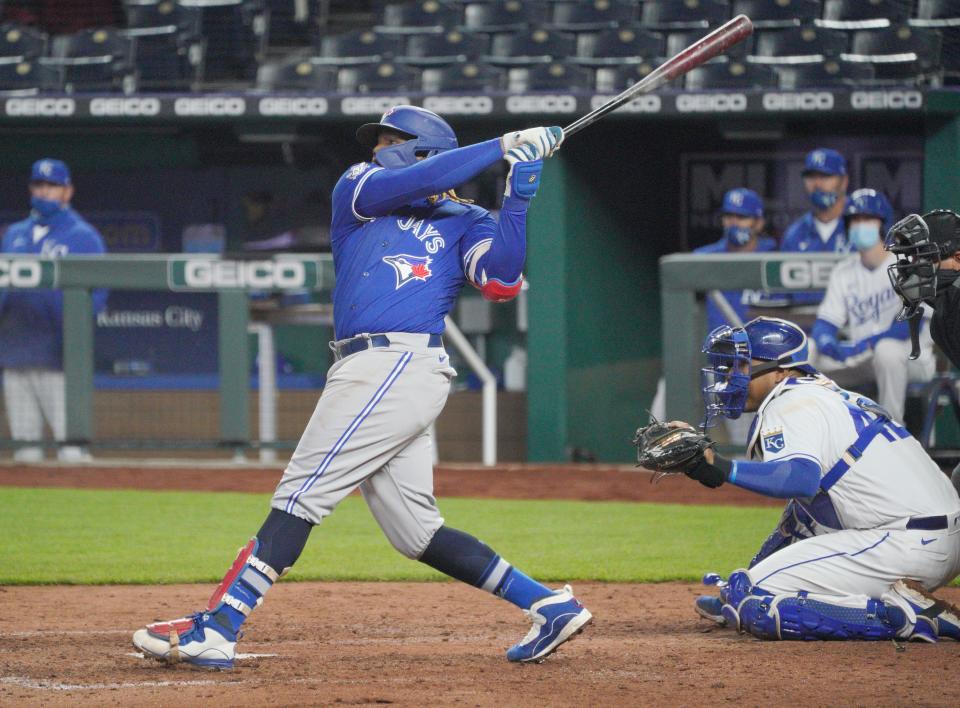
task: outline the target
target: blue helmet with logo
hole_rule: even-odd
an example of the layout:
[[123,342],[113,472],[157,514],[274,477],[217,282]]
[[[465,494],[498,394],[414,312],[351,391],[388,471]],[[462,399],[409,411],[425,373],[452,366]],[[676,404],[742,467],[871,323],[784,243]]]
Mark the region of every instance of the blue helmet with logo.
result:
[[[721,326],[707,334],[702,350],[706,355],[708,365],[701,370],[702,390],[705,406],[704,427],[710,426],[717,416],[738,419],[744,410],[749,383],[752,379],[776,369],[798,369],[811,375],[817,372],[809,363],[809,350],[806,333],[794,323],[779,318],[757,317],[741,327]],[[753,361],[765,362],[755,367]]]
[[882,233],[886,233],[891,228],[893,212],[891,205],[883,193],[871,188],[862,188],[850,194],[844,214],[845,220],[857,215],[872,216],[882,221]]
[[407,142],[378,150],[375,160],[385,168],[401,168],[415,164],[418,155],[432,156],[438,153],[458,147],[456,134],[447,122],[437,114],[422,108],[410,105],[399,105],[391,108],[385,112],[378,123],[368,123],[361,126],[356,133],[357,140],[364,146],[372,150],[376,146],[380,130],[389,129],[408,137]]

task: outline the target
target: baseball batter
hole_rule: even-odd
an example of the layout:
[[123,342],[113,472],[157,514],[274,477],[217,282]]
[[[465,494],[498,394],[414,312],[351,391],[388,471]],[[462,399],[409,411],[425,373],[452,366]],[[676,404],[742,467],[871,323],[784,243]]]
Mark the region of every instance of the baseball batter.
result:
[[[362,125],[356,137],[373,152],[373,160],[351,166],[334,186],[331,236],[336,277],[333,299],[336,341],[330,343],[338,361],[329,369],[326,387],[276,490],[271,511],[259,532],[242,550],[203,611],[178,620],[153,624],[134,633],[133,642],[147,657],[214,668],[231,668],[240,627],[276,580],[296,562],[312,528],[330,514],[342,499],[358,487],[385,535],[399,552],[457,579],[497,595],[522,608],[534,623],[528,635],[506,652],[508,661],[538,661],[581,630],[593,617],[573,596],[569,586],[554,592],[526,575],[476,538],[445,525],[433,495],[431,425],[444,406],[454,372],[442,344],[443,321],[467,281],[493,302],[510,300],[520,291],[525,253],[525,213],[539,185],[543,162],[564,139],[560,128],[532,128],[461,148],[451,127],[440,116],[415,106],[397,106],[386,112],[380,122]],[[499,222],[485,210],[459,199],[453,189],[503,159],[510,165]]]
[[[960,574],[960,499],[948,479],[909,433],[876,403],[854,392],[842,389],[809,365],[806,334],[794,323],[774,318],[756,318],[741,328],[722,327],[710,333],[705,342],[704,394],[708,423],[717,416],[737,417],[744,411],[757,411],[745,461],[727,460],[705,445],[691,429],[683,429],[696,453],[681,470],[711,488],[727,482],[768,496],[794,500],[802,515],[789,508],[784,523],[749,569],[736,570],[721,587],[720,598],[705,596],[696,600],[697,613],[765,639],[878,639],[901,638],[934,642],[941,636],[960,640],[960,620],[954,611],[928,594]],[[641,460],[660,448],[649,433],[640,430]]]
[[[908,323],[896,320],[902,305],[886,273],[897,257],[885,250],[882,236],[891,224],[892,210],[885,196],[874,189],[861,189],[851,193],[845,213],[849,238],[858,253],[837,264],[832,273],[810,335],[816,347],[814,362],[819,370],[829,374],[840,384],[847,387],[857,387],[876,381],[878,401],[897,421],[903,419],[908,381],[928,381],[935,372],[935,359],[931,347],[927,346],[921,357],[913,361],[908,360],[911,347]],[[929,342],[929,326],[922,329],[922,337]],[[840,342],[840,329],[846,331],[846,340]]]

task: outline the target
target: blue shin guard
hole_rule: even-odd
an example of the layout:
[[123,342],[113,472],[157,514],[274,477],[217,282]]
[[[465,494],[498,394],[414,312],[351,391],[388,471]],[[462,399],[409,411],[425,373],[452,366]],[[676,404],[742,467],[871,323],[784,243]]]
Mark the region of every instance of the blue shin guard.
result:
[[260,544],[256,538],[252,538],[239,552],[233,564],[211,597],[208,603],[207,612],[227,620],[236,633],[252,610],[261,604],[263,596],[280,576],[276,571],[257,557],[256,553]]
[[724,603],[722,614],[729,624],[740,631],[765,639],[802,640],[879,640],[897,638],[911,621],[902,609],[887,605],[881,600],[816,596],[803,591],[788,595],[773,595],[751,584],[745,572],[739,571],[731,575],[728,585],[720,591]]

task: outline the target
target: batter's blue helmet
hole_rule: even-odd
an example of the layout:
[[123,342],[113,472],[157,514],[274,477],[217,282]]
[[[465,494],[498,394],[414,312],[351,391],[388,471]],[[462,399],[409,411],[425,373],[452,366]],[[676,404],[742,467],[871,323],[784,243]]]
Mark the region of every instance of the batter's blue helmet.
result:
[[399,105],[391,108],[385,112],[378,123],[368,123],[361,126],[356,133],[357,140],[365,147],[372,149],[377,145],[379,133],[382,129],[390,129],[410,138],[405,143],[378,150],[375,160],[386,168],[400,168],[415,164],[418,153],[429,157],[441,152],[458,147],[457,137],[450,125],[437,114],[422,108],[410,105]]
[[871,216],[882,220],[882,233],[886,233],[892,225],[892,207],[883,193],[869,188],[864,188],[855,191],[849,196],[847,206],[844,213],[845,220],[857,215]]
[[[701,370],[703,395],[705,406],[704,428],[709,426],[718,415],[736,420],[743,412],[751,379],[776,369],[798,369],[811,375],[817,372],[809,363],[809,349],[806,335],[803,330],[792,322],[776,318],[757,317],[742,327],[721,326],[708,333],[702,349],[707,356],[708,366]],[[754,368],[753,361],[768,362]]]

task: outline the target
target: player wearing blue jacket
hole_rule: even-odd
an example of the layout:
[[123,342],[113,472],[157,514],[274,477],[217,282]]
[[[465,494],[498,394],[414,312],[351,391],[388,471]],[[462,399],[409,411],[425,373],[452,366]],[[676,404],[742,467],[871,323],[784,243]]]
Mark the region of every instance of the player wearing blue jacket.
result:
[[[3,371],[5,405],[13,439],[25,442],[42,440],[44,417],[59,442],[65,439],[65,409],[62,364],[62,292],[58,290],[26,289],[0,292],[0,367]],[[1,251],[6,254],[20,254],[51,258],[77,254],[101,254],[106,250],[100,234],[70,206],[74,191],[68,166],[60,160],[42,159],[33,164],[30,177],[31,211],[27,218],[10,226],[3,236]],[[44,455],[40,446],[20,447],[15,454],[17,461],[39,461]],[[83,454],[74,446],[62,446],[58,452],[61,459],[74,460]],[[94,291],[95,308],[102,309],[107,291]]]
[[[803,172],[803,185],[813,208],[788,226],[781,242],[780,250],[787,252],[849,252],[852,248],[847,237],[843,216],[846,205],[846,193],[849,183],[846,160],[839,152],[828,148],[817,148],[806,155]],[[802,305],[817,304],[822,298],[822,293],[813,291],[793,293],[791,299],[794,304]]]
[[[358,487],[384,533],[398,551],[448,575],[503,598],[523,609],[534,623],[528,635],[506,653],[509,661],[538,661],[581,630],[593,617],[566,588],[554,592],[524,574],[479,540],[444,524],[433,495],[431,424],[443,408],[454,372],[442,343],[444,318],[467,282],[493,301],[509,300],[520,291],[525,253],[525,214],[539,184],[543,160],[563,141],[560,128],[533,128],[461,148],[451,127],[438,115],[414,106],[397,106],[357,132],[358,141],[373,151],[373,160],[349,167],[334,188],[331,238],[336,276],[333,295],[336,363],[329,369],[326,387],[275,492],[270,513],[257,535],[242,550],[203,612],[177,620],[153,624],[134,633],[133,642],[149,658],[216,668],[232,667],[239,628],[270,587],[298,559],[312,528]],[[499,218],[457,197],[454,189],[501,160],[508,162],[507,186]]]

